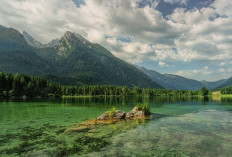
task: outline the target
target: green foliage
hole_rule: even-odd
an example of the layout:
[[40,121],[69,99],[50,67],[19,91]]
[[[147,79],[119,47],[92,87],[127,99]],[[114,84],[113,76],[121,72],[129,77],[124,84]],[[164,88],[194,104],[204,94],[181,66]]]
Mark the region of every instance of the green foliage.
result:
[[151,111],[150,113],[150,105],[145,103],[146,104],[139,104],[136,106],[138,110],[140,110],[144,111],[145,115],[150,115]]
[[126,86],[101,85],[79,86],[62,86],[56,83],[47,81],[46,79],[38,77],[32,77],[22,74],[15,74],[14,77],[11,73],[7,74],[0,72],[0,97],[6,98],[17,97],[21,97],[25,95],[28,97],[39,97],[56,96],[60,97],[61,96],[131,96],[136,95],[134,96],[140,95],[148,97],[151,96],[192,96],[200,94],[207,94],[208,89],[204,88],[200,91],[196,91],[174,90],[163,89],[147,88],[143,88],[135,87],[131,89]]
[[140,110],[138,111],[142,110],[141,104],[139,104],[135,107],[137,107],[137,110]]
[[112,107],[108,112],[110,119],[112,119],[115,115],[116,107]]
[[36,77],[32,77],[22,74],[15,74],[14,76],[11,74],[10,73],[5,75],[2,71],[0,74],[0,97],[6,98],[17,97],[21,97],[25,95],[28,97],[37,97],[39,96],[44,97],[48,96],[49,93],[53,93],[51,94],[56,95],[61,96],[61,86],[54,83],[50,83],[46,80],[42,78]]
[[142,91],[139,87],[135,86],[132,91],[134,95],[141,95]]
[[208,95],[209,92],[207,88],[206,87],[202,87],[200,91],[199,90],[199,94],[200,96],[204,96]]
[[224,88],[220,90],[221,94],[232,94],[232,86],[231,86]]

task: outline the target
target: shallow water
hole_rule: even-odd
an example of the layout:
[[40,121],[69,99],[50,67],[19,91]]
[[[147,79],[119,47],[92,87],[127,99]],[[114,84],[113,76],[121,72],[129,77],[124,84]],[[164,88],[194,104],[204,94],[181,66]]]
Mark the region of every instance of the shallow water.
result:
[[[97,97],[93,98],[54,99],[41,100],[11,101],[0,101],[0,156],[75,156],[79,155],[88,156],[231,156],[232,152],[232,98],[226,98],[214,97],[207,98],[171,97],[157,97],[153,98],[131,97],[122,98],[118,97]],[[114,106],[118,109],[129,111],[132,107],[139,103],[150,103],[152,115],[150,120],[143,121],[139,120],[125,121],[114,124],[99,125],[73,132],[65,132],[66,129],[75,126],[81,126],[81,122],[88,121],[98,116],[109,109]]]

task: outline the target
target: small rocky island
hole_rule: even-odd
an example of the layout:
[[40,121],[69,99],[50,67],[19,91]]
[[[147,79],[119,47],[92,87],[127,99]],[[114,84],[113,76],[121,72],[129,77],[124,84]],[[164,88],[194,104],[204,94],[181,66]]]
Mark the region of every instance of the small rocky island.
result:
[[126,119],[144,118],[148,118],[150,115],[151,114],[149,105],[145,105],[147,104],[143,105],[138,105],[135,107],[130,111],[126,113],[126,112],[120,110],[116,110],[116,108],[112,108],[111,110],[104,113],[97,118],[97,121],[108,121],[112,120],[114,121]]
[[[81,123],[78,123],[69,128],[65,130],[66,134],[68,132],[86,132],[86,131],[90,133],[93,131],[94,132],[99,129],[101,130],[103,128],[109,126],[104,124],[113,124],[117,125],[118,130],[122,130],[126,128],[133,128],[133,127],[138,125],[137,120],[142,121],[150,119],[151,112],[150,111],[150,106],[145,104],[146,105],[138,105],[128,112],[127,113],[123,111],[119,110],[115,110],[117,109],[114,107],[110,110],[104,113],[97,118],[92,120]],[[109,130],[109,128],[106,129]]]

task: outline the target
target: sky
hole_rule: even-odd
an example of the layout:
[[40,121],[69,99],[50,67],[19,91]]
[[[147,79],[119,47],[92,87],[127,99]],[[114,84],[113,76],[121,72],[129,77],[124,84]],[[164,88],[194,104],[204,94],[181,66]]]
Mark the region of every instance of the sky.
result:
[[25,30],[37,40],[46,43],[53,39],[61,37],[66,31],[70,31],[78,33],[92,42],[101,44],[109,50],[116,56],[130,63],[163,73],[171,73],[198,80],[205,80],[212,81],[232,77],[232,0],[35,0],[0,0],[0,25],[8,27],[13,27],[21,32]]

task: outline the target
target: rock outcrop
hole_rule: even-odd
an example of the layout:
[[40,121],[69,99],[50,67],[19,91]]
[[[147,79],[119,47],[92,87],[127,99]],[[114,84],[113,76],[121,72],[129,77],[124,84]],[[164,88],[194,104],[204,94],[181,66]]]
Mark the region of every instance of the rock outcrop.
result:
[[109,120],[110,119],[109,112],[108,111],[104,113],[97,118],[98,121]]
[[110,115],[109,111],[106,112],[101,115],[97,118],[97,121],[101,121],[116,120],[128,119],[139,118],[144,118],[150,115],[150,112],[145,112],[145,111],[138,108],[139,107],[134,107],[132,110],[127,113],[123,111],[119,110],[117,110],[113,113],[114,114],[110,116]]
[[116,110],[115,113],[116,120],[117,119],[124,119],[126,115],[126,112],[120,110]]
[[[65,132],[87,132],[89,133],[97,131],[94,129],[99,129],[99,127],[102,131],[102,127],[106,127],[108,126],[104,124],[117,124],[118,127],[116,127],[117,129],[122,130],[126,128],[131,128],[131,127],[134,122],[134,126],[136,126],[141,123],[139,122],[144,122],[144,120],[148,120],[150,117],[150,112],[148,108],[147,109],[143,109],[139,106],[140,107],[135,107],[130,111],[126,114],[126,112],[119,110],[108,111],[104,113],[97,118],[89,121],[77,124],[72,127],[65,130]],[[103,124],[105,125],[100,125]],[[110,129],[112,128],[111,126]],[[108,127],[107,130],[109,129]]]
[[121,119],[125,119],[126,113],[125,112],[120,110],[116,110],[112,116],[110,116],[109,111],[106,112],[101,115],[97,118],[98,121],[102,121],[114,119],[120,120]]
[[150,113],[146,113],[145,111],[141,110],[137,107],[134,107],[133,109],[126,114],[126,118],[129,119],[137,117],[145,117],[150,115]]

